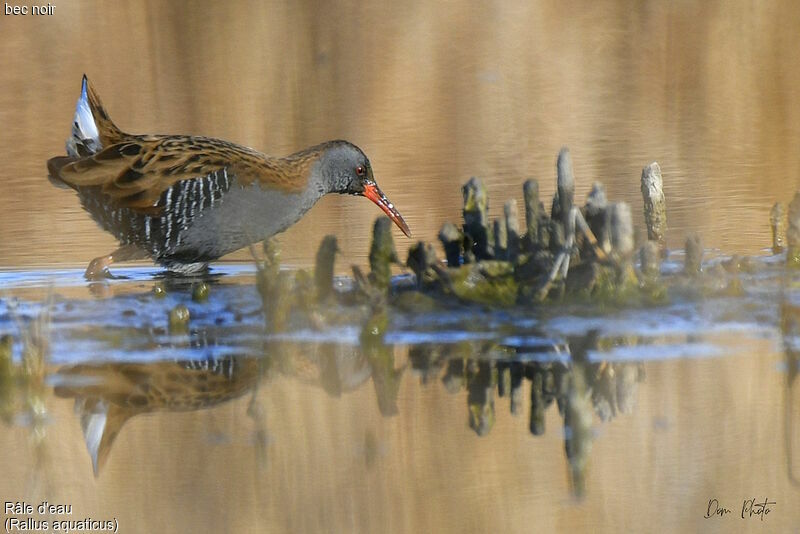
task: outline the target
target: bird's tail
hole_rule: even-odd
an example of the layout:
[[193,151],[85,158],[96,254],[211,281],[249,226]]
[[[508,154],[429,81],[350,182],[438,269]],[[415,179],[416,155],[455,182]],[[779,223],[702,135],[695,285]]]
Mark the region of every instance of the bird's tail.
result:
[[112,122],[95,91],[84,74],[82,81],[81,93],[77,103],[72,125],[72,132],[66,143],[67,154],[75,159],[95,154],[104,148],[121,141],[126,135]]

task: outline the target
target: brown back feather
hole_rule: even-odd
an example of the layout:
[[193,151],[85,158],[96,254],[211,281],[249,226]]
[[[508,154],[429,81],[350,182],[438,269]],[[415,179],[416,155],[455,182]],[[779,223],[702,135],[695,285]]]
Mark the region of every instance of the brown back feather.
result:
[[125,140],[129,135],[121,131],[113,122],[110,118],[92,85],[87,78],[87,94],[89,103],[95,123],[97,127],[102,146],[107,147]]
[[217,139],[185,136],[127,136],[123,141],[109,146],[93,156],[75,160],[63,157],[50,159],[47,164],[52,176],[75,188],[97,186],[117,205],[152,214],[162,193],[178,182],[201,177],[224,168],[237,177],[238,182],[244,186],[257,182],[262,187],[298,194],[306,187],[311,167],[327,146],[319,145],[284,158],[273,158],[245,147]]
[[53,183],[61,182],[72,188],[99,186],[115,205],[154,215],[160,211],[157,204],[163,193],[178,182],[202,177],[226,167],[243,186],[257,182],[263,187],[290,193],[299,193],[306,187],[312,166],[326,149],[340,141],[334,141],[317,145],[283,158],[270,157],[249,148],[217,139],[191,136],[133,135],[123,132],[112,122],[99,97],[87,79],[87,96],[103,149],[96,154],[85,158],[55,157],[46,162]]

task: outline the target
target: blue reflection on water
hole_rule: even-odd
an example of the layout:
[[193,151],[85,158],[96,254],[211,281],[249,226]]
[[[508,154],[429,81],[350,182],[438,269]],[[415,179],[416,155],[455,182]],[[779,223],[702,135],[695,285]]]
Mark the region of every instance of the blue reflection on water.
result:
[[[114,269],[118,278],[98,283],[108,294],[102,298],[61,296],[90,288],[81,269],[13,270],[0,271],[0,333],[16,334],[15,356],[20,357],[20,326],[33,320],[45,310],[49,310],[50,361],[57,364],[84,361],[128,361],[141,362],[180,359],[199,359],[229,355],[263,355],[268,343],[359,345],[362,315],[342,307],[341,316],[354,318],[350,323],[322,326],[289,320],[287,332],[267,334],[261,308],[263,303],[255,287],[255,265],[245,264],[216,264],[209,274],[211,293],[207,302],[196,303],[191,300],[191,279],[171,280],[155,267],[131,267]],[[496,311],[467,306],[415,313],[392,309],[389,329],[384,339],[385,344],[407,346],[431,344],[490,343],[500,348],[495,357],[513,356],[520,361],[568,361],[570,340],[593,332],[609,341],[604,348],[588,351],[590,360],[650,360],[719,357],[731,354],[731,338],[768,339],[779,349],[778,302],[783,297],[780,281],[780,263],[773,257],[759,257],[759,270],[740,274],[744,291],[737,297],[687,298],[678,293],[666,305],[629,309],[594,309],[590,306],[519,306],[511,310]],[[188,336],[170,336],[167,326],[167,313],[179,303],[189,307],[192,325]],[[164,298],[155,298],[151,289],[156,280],[172,286]],[[678,254],[665,261],[665,274],[678,273],[681,260]],[[26,291],[40,289],[39,299],[26,297]],[[348,289],[347,279],[338,279],[337,288]],[[786,300],[796,299],[791,291]]]

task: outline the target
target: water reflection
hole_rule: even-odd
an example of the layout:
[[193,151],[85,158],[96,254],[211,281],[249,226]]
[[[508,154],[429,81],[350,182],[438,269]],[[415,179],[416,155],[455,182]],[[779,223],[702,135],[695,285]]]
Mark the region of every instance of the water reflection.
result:
[[[9,336],[2,337],[2,387],[4,420],[10,423],[15,377],[24,377],[23,390],[31,413],[44,412],[43,375],[47,349],[41,329],[50,326],[52,309],[60,312],[53,325],[55,339],[85,354],[71,353],[66,364],[55,367],[48,379],[57,397],[72,399],[95,474],[99,476],[125,423],[134,416],[156,412],[205,410],[248,394],[253,395],[247,409],[256,429],[258,455],[265,456],[266,426],[255,392],[279,375],[320,387],[333,398],[372,384],[379,413],[385,417],[397,416],[400,384],[409,366],[427,387],[444,387],[450,394],[465,394],[465,412],[451,416],[464,419],[478,436],[487,436],[495,423],[496,398],[508,399],[512,415],[525,413],[524,389],[530,389],[528,430],[534,435],[545,434],[545,411],[555,403],[563,420],[564,448],[575,495],[582,495],[593,436],[592,427],[595,413],[603,422],[633,410],[637,387],[644,377],[642,362],[592,361],[589,354],[614,341],[604,337],[595,329],[554,342],[538,326],[516,327],[517,338],[481,339],[482,335],[453,342],[442,329],[442,341],[407,344],[407,363],[396,360],[404,345],[390,344],[392,315],[407,326],[414,319],[380,301],[369,306],[334,306],[338,313],[361,322],[354,340],[335,338],[314,342],[302,330],[315,325],[305,313],[295,314],[280,302],[281,285],[263,289],[287,319],[275,322],[273,315],[262,316],[254,300],[246,298],[247,288],[221,285],[218,279],[175,279],[167,277],[156,280],[147,292],[121,293],[98,302],[105,308],[94,324],[76,320],[93,308],[80,301],[62,301],[44,306],[24,334],[22,368],[12,365],[13,339]],[[467,334],[489,316],[456,315],[460,332]],[[150,305],[168,311],[164,322],[147,320]],[[191,302],[201,285],[215,297],[209,302]],[[451,314],[443,314],[439,319],[452,322]],[[278,281],[286,277],[275,273]]]
[[[109,456],[115,439],[127,421],[134,416],[153,412],[204,410],[247,394],[253,395],[247,410],[262,436],[266,435],[265,421],[255,415],[259,413],[255,393],[258,387],[269,387],[269,381],[279,375],[316,385],[333,398],[373,383],[378,412],[387,418],[398,414],[398,390],[407,365],[397,366],[394,346],[385,344],[380,338],[370,341],[374,328],[369,321],[363,330],[361,347],[331,343],[289,343],[282,341],[265,343],[263,357],[233,355],[192,360],[142,363],[95,363],[60,366],[50,377],[57,397],[74,399],[75,409],[96,476],[100,473]],[[642,363],[589,362],[588,350],[598,348],[598,333],[592,332],[585,337],[569,339],[574,352],[555,361],[530,361],[524,352],[517,355],[507,347],[507,357],[496,359],[498,347],[491,343],[427,344],[410,348],[408,361],[427,387],[436,387],[434,377],[452,394],[465,394],[465,411],[452,417],[464,417],[478,436],[488,435],[495,422],[496,397],[508,399],[511,413],[518,416],[524,412],[523,385],[530,382],[529,430],[534,436],[545,433],[545,410],[555,403],[563,421],[564,446],[575,493],[581,495],[593,438],[592,427],[595,413],[604,422],[621,413],[630,413],[635,405],[636,389],[644,376]],[[198,351],[214,347],[204,331],[195,331],[189,345]]]
[[497,359],[481,357],[496,352],[497,348],[492,346],[471,350],[462,345],[450,346],[431,344],[410,349],[409,357],[415,370],[421,372],[423,383],[442,373],[441,381],[452,395],[467,390],[466,400],[469,426],[479,436],[486,436],[495,424],[495,397],[508,399],[510,413],[516,416],[523,414],[523,387],[525,381],[530,381],[529,432],[537,437],[545,433],[545,411],[555,402],[563,421],[564,444],[574,493],[581,496],[585,488],[584,479],[593,437],[591,430],[595,413],[603,422],[608,421],[620,413],[631,413],[634,407],[638,384],[644,379],[643,363],[588,362],[588,351],[599,347],[597,331],[591,331],[586,336],[569,339],[568,346],[573,348],[572,354],[562,354],[563,359],[550,361],[530,361],[530,356],[542,355],[505,347],[509,357]]
[[[550,448],[536,454],[559,456],[565,467],[573,496],[586,495],[605,426],[621,415],[636,414],[647,362],[668,361],[677,357],[715,358],[713,366],[725,367],[738,342],[782,332],[786,356],[788,397],[785,424],[789,476],[796,480],[796,435],[797,307],[790,282],[780,314],[771,303],[782,280],[781,268],[769,257],[753,259],[754,268],[740,273],[743,285],[736,294],[693,292],[682,282],[664,303],[634,309],[572,304],[560,308],[495,310],[416,300],[406,279],[396,279],[393,299],[376,298],[374,283],[364,276],[360,287],[334,282],[335,290],[319,301],[306,274],[275,271],[267,281],[258,270],[244,284],[227,282],[226,276],[196,279],[132,277],[105,283],[107,297],[95,300],[54,295],[47,303],[7,297],[0,301],[0,327],[15,334],[0,339],[0,411],[6,424],[25,424],[38,447],[37,458],[45,459],[50,387],[58,398],[71,399],[95,475],[101,478],[110,464],[127,465],[132,459],[114,458],[114,442],[135,415],[209,410],[234,399],[248,399],[237,405],[249,422],[257,464],[266,468],[270,439],[263,401],[283,383],[310,385],[332,399],[369,393],[370,410],[389,421],[405,419],[410,403],[401,393],[410,381],[415,396],[437,389],[460,399],[440,414],[443,426],[464,428],[463,440],[490,441],[503,412],[512,415],[514,431]],[[392,451],[369,428],[360,446],[368,467]],[[312,420],[297,420],[299,436],[308,437]],[[265,297],[281,313],[281,317],[263,313]],[[557,436],[563,448],[556,453],[547,437]],[[44,460],[36,460],[36,470],[46,470]],[[178,309],[186,317],[172,317]]]
[[129,363],[63,366],[55,372],[55,396],[74,399],[75,409],[92,462],[95,475],[99,474],[108,457],[115,439],[126,422],[136,415],[160,411],[187,411],[208,409],[253,391],[259,379],[260,360],[248,357],[227,356],[219,359],[193,360],[179,362]]

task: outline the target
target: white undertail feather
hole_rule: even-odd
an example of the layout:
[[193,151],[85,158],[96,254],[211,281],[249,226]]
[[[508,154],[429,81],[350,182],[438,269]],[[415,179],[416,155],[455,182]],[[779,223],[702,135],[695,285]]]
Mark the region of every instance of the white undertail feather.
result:
[[92,461],[95,476],[99,475],[101,446],[106,429],[108,406],[106,402],[100,401],[94,406],[87,409],[86,403],[86,399],[77,399],[75,405],[76,412],[79,412],[81,416],[81,425],[88,451]]
[[102,145],[100,141],[98,129],[94,118],[88,98],[87,80],[84,76],[82,84],[81,94],[77,104],[75,114],[73,120],[71,137],[66,141],[66,150],[69,156],[74,157],[83,157],[97,153],[102,149]]

